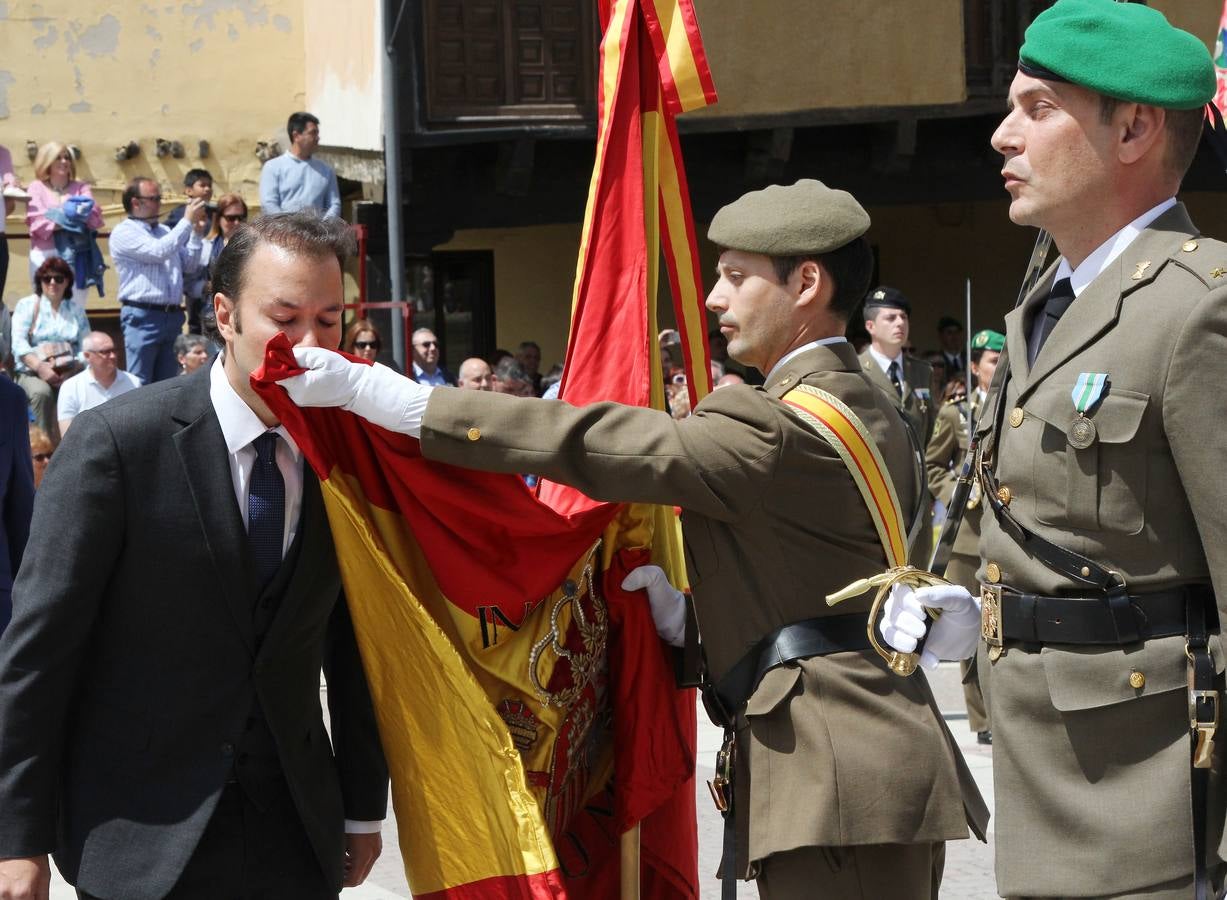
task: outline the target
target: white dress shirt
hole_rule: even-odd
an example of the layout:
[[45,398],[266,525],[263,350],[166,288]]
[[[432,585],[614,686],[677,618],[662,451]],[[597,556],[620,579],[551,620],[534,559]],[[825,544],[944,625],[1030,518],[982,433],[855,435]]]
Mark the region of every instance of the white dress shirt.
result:
[[889,377],[890,367],[893,363],[898,363],[900,380],[904,381],[904,354],[901,349],[899,353],[894,359],[890,358],[881,353],[870,343],[868,349],[871,357],[879,366],[885,374]]
[[1060,259],[1054,279],[1054,284],[1064,278],[1069,278],[1075,298],[1100,274],[1126,250],[1148,225],[1169,209],[1176,205],[1176,199],[1172,197],[1155,206],[1128,224],[1093,251],[1076,269],[1072,269],[1064,257]]
[[[285,524],[283,556],[295,537],[301,512],[303,491],[303,458],[300,448],[282,425],[270,430],[230,385],[223,368],[223,354],[219,354],[210,371],[210,398],[219,422],[227,449],[234,491],[245,529],[248,524],[248,497],[252,472],[257,457],[252,441],[271,430],[282,438],[276,445],[276,460],[285,483]],[[347,833],[375,833],[381,830],[382,821],[356,821],[346,819],[344,828]]]

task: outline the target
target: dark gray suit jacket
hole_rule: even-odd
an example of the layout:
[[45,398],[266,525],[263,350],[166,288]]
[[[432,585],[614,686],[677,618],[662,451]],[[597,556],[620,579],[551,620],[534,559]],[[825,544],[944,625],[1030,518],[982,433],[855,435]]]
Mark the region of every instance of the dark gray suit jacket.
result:
[[[385,815],[387,777],[367,688],[355,644],[318,483],[307,470],[294,571],[264,642],[255,640],[252,612],[258,596],[255,572],[234,491],[221,429],[209,397],[208,368],[142,389],[78,416],[52,463],[38,494],[29,546],[15,585],[13,622],[0,640],[0,858],[52,852],[66,877],[88,893],[137,899],[161,897],[174,885],[212,813],[258,698],[303,824],[326,877],[341,889],[344,819],[375,820]],[[328,676],[332,747],[323,725],[319,697],[320,666]]]

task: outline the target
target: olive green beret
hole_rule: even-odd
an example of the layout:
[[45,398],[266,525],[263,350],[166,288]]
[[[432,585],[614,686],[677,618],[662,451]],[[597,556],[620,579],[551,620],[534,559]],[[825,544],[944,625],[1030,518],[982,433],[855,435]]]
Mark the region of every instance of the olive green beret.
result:
[[972,339],[971,345],[973,350],[985,350],[999,352],[1003,350],[1005,345],[1005,336],[1001,333],[987,328],[976,333]]
[[844,246],[865,233],[871,224],[868,214],[848,192],[829,188],[817,180],[803,179],[790,186],[774,185],[746,194],[717,212],[708,229],[708,238],[719,247],[779,257],[826,253]]
[[1172,109],[1192,109],[1203,105],[1213,98],[1216,85],[1215,69],[1207,48],[1197,37],[1171,25],[1159,11],[1137,3],[1125,3],[1114,0],[1060,0],[1039,15],[1026,31],[1019,62],[1020,70],[1033,77],[1071,82],[1112,98]]

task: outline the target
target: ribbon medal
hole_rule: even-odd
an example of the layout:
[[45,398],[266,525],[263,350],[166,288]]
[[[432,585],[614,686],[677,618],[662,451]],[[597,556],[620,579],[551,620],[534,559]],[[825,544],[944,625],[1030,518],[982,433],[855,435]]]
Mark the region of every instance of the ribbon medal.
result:
[[1067,441],[1072,448],[1080,450],[1089,448],[1097,438],[1097,430],[1093,421],[1085,416],[1100,400],[1107,385],[1108,373],[1081,373],[1071,393],[1072,400],[1078,415],[1071,424],[1067,433]]

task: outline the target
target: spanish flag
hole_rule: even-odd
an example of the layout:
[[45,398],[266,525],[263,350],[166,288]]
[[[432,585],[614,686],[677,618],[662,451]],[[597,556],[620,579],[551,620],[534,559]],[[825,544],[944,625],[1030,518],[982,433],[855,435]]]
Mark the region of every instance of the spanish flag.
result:
[[[319,477],[392,778],[393,803],[410,887],[416,897],[497,900],[617,896],[619,835],[642,825],[642,897],[697,898],[697,842],[694,817],[694,696],[674,689],[671,657],[658,639],[644,597],[620,590],[626,572],[653,559],[666,567],[677,584],[684,580],[673,510],[597,503],[562,485],[544,484],[535,495],[518,478],[453,468],[422,459],[417,440],[385,431],[338,409],[297,409],[275,382],[300,371],[285,336],[276,337],[252,383],[293,435]],[[601,4],[602,39],[597,153],[580,248],[562,398],[577,404],[602,399],[664,406],[656,328],[657,260],[664,251],[695,402],[711,389],[701,283],[674,115],[715,99],[690,0],[614,0]]]

